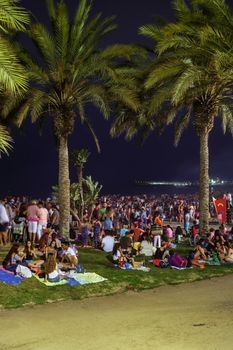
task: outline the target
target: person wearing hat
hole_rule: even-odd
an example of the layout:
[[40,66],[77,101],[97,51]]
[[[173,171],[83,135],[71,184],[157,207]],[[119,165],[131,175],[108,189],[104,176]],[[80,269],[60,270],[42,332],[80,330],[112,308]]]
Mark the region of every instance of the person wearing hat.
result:
[[37,231],[39,218],[38,213],[39,215],[39,209],[35,200],[32,200],[27,209],[26,218],[27,216],[28,227],[29,239],[32,243],[36,243],[35,242]]

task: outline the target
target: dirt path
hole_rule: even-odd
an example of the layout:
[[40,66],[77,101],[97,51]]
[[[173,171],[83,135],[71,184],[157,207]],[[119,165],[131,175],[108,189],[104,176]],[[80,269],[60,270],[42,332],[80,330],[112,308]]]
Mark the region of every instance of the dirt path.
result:
[[38,306],[33,308],[0,312],[0,350],[7,350],[19,349],[27,350],[95,350],[99,349],[110,350],[135,350],[150,349],[159,350],[170,349],[200,350],[204,349],[217,350],[233,349],[233,276],[225,276],[227,277],[176,286],[168,286],[141,293],[130,293],[108,297],[89,299],[82,301]]

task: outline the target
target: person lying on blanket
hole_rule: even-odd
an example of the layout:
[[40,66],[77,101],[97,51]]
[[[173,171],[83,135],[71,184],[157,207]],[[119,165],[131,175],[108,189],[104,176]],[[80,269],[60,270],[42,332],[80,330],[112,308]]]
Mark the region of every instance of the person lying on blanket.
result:
[[192,265],[191,259],[189,257],[187,258],[183,258],[180,254],[176,253],[172,250],[170,252],[170,257],[168,258],[168,262],[170,266],[179,268],[183,268],[183,269],[187,267],[191,267]]
[[68,262],[68,267],[75,268],[78,263],[78,259],[74,250],[74,249],[69,246],[69,242],[63,242],[62,245],[62,252],[61,263]]

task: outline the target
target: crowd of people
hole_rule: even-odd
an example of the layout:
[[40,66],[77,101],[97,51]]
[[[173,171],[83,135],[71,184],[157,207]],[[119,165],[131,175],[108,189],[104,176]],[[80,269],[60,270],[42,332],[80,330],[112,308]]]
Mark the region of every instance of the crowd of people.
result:
[[[157,266],[164,267],[168,266],[187,267],[194,265],[201,267],[206,263],[233,263],[233,251],[232,230],[228,231],[223,223],[217,230],[211,229],[204,238],[199,236],[199,206],[198,197],[190,195],[182,196],[174,196],[164,195],[158,198],[154,196],[135,196],[131,197],[115,196],[107,196],[99,199],[94,208],[90,217],[88,211],[84,210],[82,222],[78,221],[75,216],[70,215],[70,238],[64,237],[59,233],[59,206],[48,199],[44,201],[29,200],[25,198],[13,197],[3,199],[0,203],[0,245],[13,244],[3,262],[4,268],[16,274],[19,265],[26,267],[37,273],[43,273],[46,279],[50,281],[56,281],[61,278],[60,269],[76,269],[78,265],[77,246],[92,247],[103,250],[111,255],[111,259],[114,264],[121,267],[138,267],[144,264],[146,257],[151,257],[151,261]],[[184,237],[188,238],[190,243],[194,246],[193,252],[187,257],[182,257],[174,251],[177,245]],[[233,203],[228,203],[230,207]]]

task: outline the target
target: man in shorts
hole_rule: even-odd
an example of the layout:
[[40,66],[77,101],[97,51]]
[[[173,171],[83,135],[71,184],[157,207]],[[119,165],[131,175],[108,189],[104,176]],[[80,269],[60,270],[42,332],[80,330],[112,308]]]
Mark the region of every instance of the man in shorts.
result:
[[68,242],[64,242],[61,244],[62,248],[62,254],[61,263],[65,262],[66,261],[68,262],[71,268],[76,268],[74,267],[78,264],[78,260],[75,252],[73,248],[70,247]]

